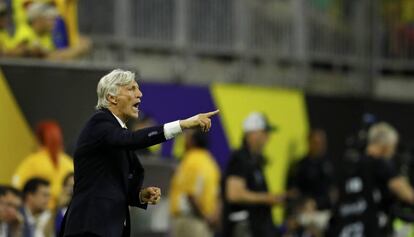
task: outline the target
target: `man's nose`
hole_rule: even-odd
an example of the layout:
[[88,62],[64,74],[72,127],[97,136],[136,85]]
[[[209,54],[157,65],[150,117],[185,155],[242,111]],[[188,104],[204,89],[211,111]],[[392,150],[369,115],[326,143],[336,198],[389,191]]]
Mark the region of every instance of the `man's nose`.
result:
[[136,96],[138,98],[142,98],[143,96],[143,94],[139,89]]

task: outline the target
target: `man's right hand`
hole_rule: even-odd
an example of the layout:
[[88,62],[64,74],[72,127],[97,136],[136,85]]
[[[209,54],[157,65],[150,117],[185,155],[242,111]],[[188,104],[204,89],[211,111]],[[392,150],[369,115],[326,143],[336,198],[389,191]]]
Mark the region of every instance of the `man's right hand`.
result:
[[180,125],[182,129],[199,128],[204,132],[208,132],[210,130],[211,126],[211,117],[219,113],[219,110],[218,110],[206,113],[201,113],[191,117],[184,120],[180,120]]

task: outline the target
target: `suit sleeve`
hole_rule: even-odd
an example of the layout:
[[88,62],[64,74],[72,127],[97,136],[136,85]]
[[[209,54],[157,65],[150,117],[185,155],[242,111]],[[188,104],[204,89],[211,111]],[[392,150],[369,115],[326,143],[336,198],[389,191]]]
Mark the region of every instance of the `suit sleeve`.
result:
[[133,176],[129,178],[128,188],[128,205],[138,207],[144,209],[146,209],[148,204],[142,204],[140,198],[139,199],[139,194],[142,188],[144,177],[145,172],[142,166],[139,162],[137,158],[135,159],[130,159],[130,165],[134,168],[131,175]]
[[137,207],[143,209],[147,209],[148,204],[142,204],[140,201],[139,194],[139,190],[135,191],[137,192],[130,192],[129,195],[129,201],[128,205],[131,206]]
[[139,195],[140,189],[135,190],[137,191],[129,192],[129,198],[128,205],[130,206],[139,207],[137,208],[147,209],[148,204],[142,204],[140,200]]
[[126,149],[135,150],[144,148],[164,142],[166,139],[164,134],[164,130],[163,126],[158,126],[141,129],[137,131],[133,132],[122,128],[116,124],[108,120],[97,121],[94,131],[95,134],[100,140],[104,145],[126,148]]

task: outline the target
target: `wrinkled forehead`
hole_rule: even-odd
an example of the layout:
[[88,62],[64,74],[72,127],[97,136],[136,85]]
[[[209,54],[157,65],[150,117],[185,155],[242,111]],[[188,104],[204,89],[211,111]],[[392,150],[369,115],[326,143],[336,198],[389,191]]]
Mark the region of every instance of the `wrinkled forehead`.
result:
[[139,86],[136,80],[133,80],[129,82],[129,83],[121,85],[118,86],[122,87],[129,87],[134,86],[138,87]]

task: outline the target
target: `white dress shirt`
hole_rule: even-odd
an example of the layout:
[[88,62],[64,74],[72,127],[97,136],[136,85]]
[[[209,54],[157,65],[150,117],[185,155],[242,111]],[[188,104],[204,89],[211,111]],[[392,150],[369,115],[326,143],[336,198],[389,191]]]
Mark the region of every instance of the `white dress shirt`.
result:
[[[179,120],[176,121],[164,124],[163,128],[164,132],[164,135],[167,140],[171,139],[178,135],[182,133],[182,130],[180,125]],[[121,127],[127,129],[127,127],[125,123],[118,117],[113,113],[111,112],[113,115],[117,120]]]
[[25,208],[26,215],[28,223],[31,228],[33,228],[34,233],[32,233],[34,237],[45,237],[46,235],[46,227],[52,215],[50,211],[45,211],[35,217],[28,208]]

